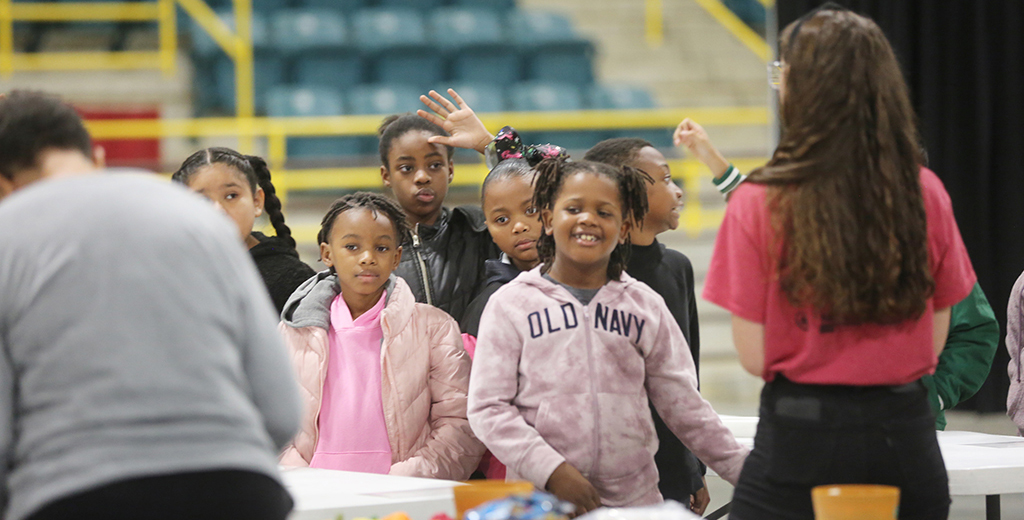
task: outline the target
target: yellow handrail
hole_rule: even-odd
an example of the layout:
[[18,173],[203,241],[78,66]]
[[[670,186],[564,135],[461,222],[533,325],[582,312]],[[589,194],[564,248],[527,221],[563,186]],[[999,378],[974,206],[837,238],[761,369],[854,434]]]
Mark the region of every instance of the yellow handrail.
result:
[[[0,77],[9,77],[15,70],[77,70],[158,69],[168,76],[173,75],[175,71],[174,53],[177,46],[177,38],[175,30],[174,0],[158,0],[151,2],[84,2],[62,3],[53,2],[29,3],[0,0]],[[155,52],[133,51],[111,52],[51,52],[19,53],[14,50],[13,27],[15,21],[38,22],[42,21],[63,22],[88,21],[156,21],[160,28],[159,50]]]
[[[16,70],[73,70],[158,68],[168,75],[174,74],[176,63],[177,35],[175,5],[180,5],[211,37],[235,63],[238,126],[246,126],[255,114],[255,106],[252,37],[252,0],[233,0],[235,27],[234,32],[220,19],[204,0],[157,0],[149,2],[84,2],[62,3],[53,2],[29,3],[0,0],[0,76],[8,77]],[[153,21],[159,24],[159,50],[155,52],[133,51],[111,52],[52,52],[18,53],[14,51],[13,26],[15,21]],[[243,137],[239,145],[242,151],[252,151],[252,142],[247,136],[251,133],[240,133]]]
[[[278,194],[284,202],[289,193],[298,191],[321,190],[379,189],[382,185],[379,167],[354,167],[356,168],[285,169],[274,170],[274,183]],[[704,208],[700,195],[702,185],[709,186],[712,174],[703,164],[693,159],[668,160],[674,178],[682,181],[686,202],[680,216],[680,229],[693,236],[717,229],[724,213],[721,208]],[[488,172],[482,163],[456,164],[452,186],[467,187],[479,187]],[[316,234],[316,226],[292,225],[293,235],[301,242],[312,242]],[[742,171],[747,172],[767,162],[765,157],[733,159],[734,165]]]
[[645,32],[647,45],[651,48],[658,48],[663,44],[664,38],[664,17],[662,0],[645,0]]
[[726,29],[731,33],[745,46],[763,61],[768,62],[772,54],[771,48],[761,36],[751,29],[719,0],[693,0],[698,4]]

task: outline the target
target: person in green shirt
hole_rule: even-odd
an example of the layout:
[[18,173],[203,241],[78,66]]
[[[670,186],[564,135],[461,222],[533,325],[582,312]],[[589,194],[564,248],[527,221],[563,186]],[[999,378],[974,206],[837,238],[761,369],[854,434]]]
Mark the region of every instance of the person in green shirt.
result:
[[[1000,330],[993,311],[980,285],[976,283],[971,293],[963,300],[952,307],[948,337],[934,374],[924,376],[922,380],[929,392],[929,402],[936,417],[936,430],[944,430],[947,424],[944,412],[974,395],[984,383],[989,373],[998,345]],[[745,175],[728,162],[711,142],[706,132],[699,124],[687,118],[678,125],[673,137],[676,145],[684,145],[696,158],[709,167],[714,176],[713,183],[727,200],[729,193],[743,182]]]

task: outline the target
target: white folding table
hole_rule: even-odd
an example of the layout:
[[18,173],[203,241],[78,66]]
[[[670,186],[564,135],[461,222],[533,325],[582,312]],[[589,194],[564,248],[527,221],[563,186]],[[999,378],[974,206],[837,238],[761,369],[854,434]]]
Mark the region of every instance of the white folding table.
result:
[[[986,496],[986,520],[998,520],[1000,516],[1000,494],[1024,493],[1024,438],[962,431],[938,431],[937,436],[949,479],[949,494],[958,496],[981,495]],[[721,419],[743,445],[752,446],[758,418],[722,415]]]
[[462,484],[452,481],[306,468],[283,468],[282,475],[286,487],[291,493],[295,502],[295,507],[288,520],[335,520],[341,515],[347,520],[359,518],[380,518],[397,511],[405,512],[413,520],[429,520],[433,515],[442,512],[454,518],[455,512],[452,488]]

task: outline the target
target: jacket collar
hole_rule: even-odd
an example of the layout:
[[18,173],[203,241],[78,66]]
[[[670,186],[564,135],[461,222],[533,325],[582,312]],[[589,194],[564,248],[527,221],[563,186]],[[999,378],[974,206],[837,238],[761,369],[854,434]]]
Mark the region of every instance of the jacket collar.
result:
[[[524,283],[540,290],[550,297],[562,303],[573,302],[579,302],[561,285],[545,279],[542,274],[542,264],[518,276],[515,280],[520,280]],[[623,272],[618,280],[611,280],[602,286],[591,302],[599,301],[614,301],[622,296],[628,287],[636,283],[635,279]]]
[[[300,285],[287,300],[280,319],[287,325],[294,328],[311,327],[329,329],[331,305],[340,292],[337,275],[329,270],[325,270]],[[410,318],[415,299],[405,282],[391,273],[385,287],[387,294],[385,301],[385,308],[382,314],[382,322],[387,320],[392,328],[401,329]]]

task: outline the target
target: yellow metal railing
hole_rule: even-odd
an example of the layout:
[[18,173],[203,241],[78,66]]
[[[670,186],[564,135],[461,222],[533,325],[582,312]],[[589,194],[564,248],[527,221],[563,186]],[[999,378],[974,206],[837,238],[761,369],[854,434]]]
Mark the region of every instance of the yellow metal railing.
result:
[[[234,32],[219,18],[204,0],[158,0],[147,2],[82,2],[64,3],[48,2],[34,3],[0,0],[0,77],[8,77],[16,71],[64,70],[158,69],[167,75],[175,74],[175,57],[178,44],[175,7],[180,5],[211,37],[235,64],[236,79],[237,115],[244,121],[251,119],[255,112],[252,37],[252,0],[233,0],[235,27]],[[157,51],[44,52],[25,53],[14,52],[14,22],[37,22],[41,21],[56,22],[106,21],[131,22],[153,21],[158,24],[159,46]],[[252,148],[251,141],[244,138],[239,147],[248,150]]]
[[[268,161],[274,171],[274,183],[280,197],[286,202],[290,192],[323,189],[379,188],[381,184],[379,167],[287,169],[287,139],[291,137],[358,136],[374,135],[383,115],[304,118],[226,118],[127,120],[99,120],[86,122],[90,132],[97,139],[147,139],[173,137],[195,138],[210,137],[233,137],[266,140]],[[542,130],[547,131],[607,130],[658,128],[670,129],[687,116],[699,121],[706,126],[767,126],[769,113],[762,107],[716,108],[584,111],[564,112],[519,112],[479,114],[488,129],[510,125],[522,131]],[[709,182],[710,172],[695,160],[678,160],[670,163],[674,173],[682,182],[688,194],[687,205],[681,216],[681,227],[693,234],[717,227],[721,219],[721,211],[703,209],[699,196],[701,184]],[[457,186],[479,186],[487,172],[482,163],[459,166],[453,184]],[[745,172],[765,162],[765,157],[736,160],[736,166]]]
[[[116,69],[159,69],[169,76],[175,73],[175,54],[177,42],[174,0],[158,0],[151,2],[111,2],[97,3],[85,2],[63,3],[49,2],[35,3],[15,2],[11,0],[0,0],[0,76],[9,77],[14,71]],[[13,23],[18,22],[97,22],[110,21],[157,22],[159,29],[159,47],[157,51],[87,52],[51,52],[19,53],[14,50]]]
[[[706,208],[700,196],[703,187],[710,186],[712,174],[702,163],[693,159],[668,161],[674,178],[680,181],[684,189],[686,201],[680,216],[680,231],[696,236],[705,231],[715,231],[720,225],[725,211],[722,207]],[[311,170],[283,170],[274,172],[274,183],[279,195],[288,191],[336,189],[378,189],[382,186],[379,167],[361,167]],[[488,171],[482,163],[456,165],[453,186],[473,187],[480,186]],[[300,243],[314,243],[319,227],[315,225],[292,224],[293,235]],[[734,165],[742,171],[747,172],[767,162],[765,157],[733,159]]]

